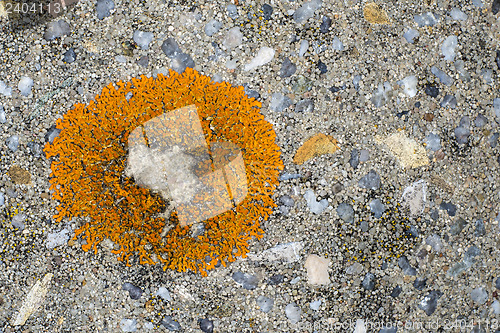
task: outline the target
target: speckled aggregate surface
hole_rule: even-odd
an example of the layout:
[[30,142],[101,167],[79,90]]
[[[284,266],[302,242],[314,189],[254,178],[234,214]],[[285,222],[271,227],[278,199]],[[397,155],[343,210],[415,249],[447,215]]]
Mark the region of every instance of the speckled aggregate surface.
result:
[[[399,332],[495,332],[500,330],[499,263],[500,229],[500,145],[497,141],[500,130],[500,99],[496,111],[494,99],[500,97],[500,23],[499,4],[488,1],[380,1],[378,9],[387,13],[388,24],[368,23],[363,10],[369,2],[323,0],[310,18],[299,23],[293,13],[306,2],[238,0],[234,16],[230,1],[117,1],[107,17],[98,19],[95,1],[79,1],[56,18],[35,19],[23,26],[16,16],[0,17],[0,112],[4,108],[5,122],[0,118],[0,190],[4,198],[0,228],[0,332],[89,332],[160,331],[209,332],[208,318],[215,332],[353,332],[357,319],[359,332],[379,332],[381,325],[397,324]],[[167,72],[172,63],[160,46],[171,36],[190,57],[200,73],[238,86],[243,85],[262,102],[262,112],[275,129],[286,170],[274,197],[279,206],[263,225],[265,236],[251,245],[253,255],[281,244],[300,242],[302,248],[293,262],[243,259],[209,272],[208,276],[162,270],[160,266],[126,266],[110,252],[112,244],[104,242],[97,254],[82,251],[79,241],[66,241],[52,249],[47,236],[64,229],[70,234],[83,222],[75,219],[58,225],[52,218],[57,204],[49,196],[50,163],[41,152],[51,125],[76,103],[87,103],[111,82]],[[402,133],[425,150],[426,165],[406,169],[384,141],[391,134]],[[297,165],[292,162],[298,148],[318,132],[337,139],[340,150]],[[54,274],[43,303],[21,327],[12,325],[31,288],[48,273]],[[304,263],[310,253],[330,260],[328,285],[310,285]],[[412,215],[402,200],[404,189],[422,179],[426,183],[423,211]],[[272,61],[249,71],[243,70],[262,46],[275,51]],[[69,33],[51,40],[44,37],[48,25],[60,19],[69,24]],[[243,33],[241,43],[230,50],[223,46],[224,37],[235,26]],[[453,34],[458,40],[453,61],[444,59],[442,43]],[[312,189],[318,202],[326,198],[328,206],[315,214],[303,194]],[[146,51],[134,44],[133,35],[138,30],[154,34]],[[416,94],[410,97],[398,82],[410,76],[417,77]],[[432,26],[418,26],[413,16],[432,12],[438,21]],[[364,186],[359,181],[373,170],[380,178],[380,186]],[[377,198],[387,208],[380,219],[375,217],[369,206]],[[236,283],[238,272],[250,274],[256,286]],[[22,76],[33,79],[33,89],[23,96]],[[432,65],[449,75],[450,84],[435,76]],[[262,295],[274,301],[271,310],[264,312],[262,307]],[[420,34],[410,43],[403,35],[412,28]],[[137,295],[122,289],[127,282],[143,291]],[[466,129],[465,143],[459,143],[456,128]],[[437,303],[434,310],[424,311],[429,296]],[[206,24],[215,18],[218,31],[207,31]],[[446,95],[454,96],[456,105],[442,103]],[[456,9],[467,16],[462,20],[449,14]],[[170,297],[156,295],[161,286],[169,291]],[[309,44],[304,55],[298,55],[303,40]],[[432,133],[440,138],[439,145],[427,139]],[[12,137],[18,135],[19,145],[13,152]],[[331,27],[321,28],[325,16],[331,20]],[[297,66],[287,74],[282,63]],[[462,264],[467,267],[456,274],[450,274]],[[319,309],[310,303],[321,300]],[[15,227],[20,220],[24,230]]]

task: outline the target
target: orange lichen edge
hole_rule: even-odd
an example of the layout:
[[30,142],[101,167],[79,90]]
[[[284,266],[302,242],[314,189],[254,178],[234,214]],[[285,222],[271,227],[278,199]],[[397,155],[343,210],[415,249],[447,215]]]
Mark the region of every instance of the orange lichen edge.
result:
[[[74,239],[81,237],[87,243],[81,246],[84,251],[92,250],[97,251],[97,245],[108,237],[117,246],[112,252],[128,265],[131,257],[138,258],[140,264],[153,264],[159,260],[165,268],[181,271],[191,270],[206,275],[208,270],[214,268],[218,261],[224,266],[239,256],[246,256],[251,237],[261,238],[263,234],[259,221],[267,219],[276,205],[272,199],[272,195],[278,183],[278,175],[283,168],[279,147],[275,144],[276,135],[271,125],[260,112],[260,102],[246,96],[242,87],[234,87],[225,82],[217,83],[189,68],[182,75],[170,70],[169,76],[158,75],[156,79],[142,76],[129,82],[119,82],[109,85],[88,105],[76,104],[55,126],[62,131],[52,144],[47,143],[44,150],[48,158],[52,158],[50,182],[54,200],[58,200],[58,213],[54,216],[57,221],[67,218],[80,217],[90,217],[89,221],[76,230]],[[232,142],[242,150],[248,181],[248,196],[233,209],[205,221],[205,233],[193,238],[188,226],[181,227],[174,212],[168,221],[158,216],[165,208],[165,203],[160,196],[146,189],[138,187],[131,178],[125,176],[128,136],[137,126],[163,113],[192,104],[196,105],[207,142]],[[165,237],[160,237],[166,223],[173,225]]]

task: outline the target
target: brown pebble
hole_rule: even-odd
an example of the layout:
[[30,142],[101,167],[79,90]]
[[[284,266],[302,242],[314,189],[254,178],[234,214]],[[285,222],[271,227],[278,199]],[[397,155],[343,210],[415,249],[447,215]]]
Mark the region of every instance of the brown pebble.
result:
[[434,119],[434,115],[431,113],[426,113],[425,115],[424,113],[423,119],[429,122],[430,122]]
[[445,155],[444,151],[442,150],[444,149],[439,149],[439,150],[435,152],[434,156],[437,162],[438,161],[444,159]]
[[43,193],[39,196],[43,199],[48,199],[50,198],[50,194],[46,192]]

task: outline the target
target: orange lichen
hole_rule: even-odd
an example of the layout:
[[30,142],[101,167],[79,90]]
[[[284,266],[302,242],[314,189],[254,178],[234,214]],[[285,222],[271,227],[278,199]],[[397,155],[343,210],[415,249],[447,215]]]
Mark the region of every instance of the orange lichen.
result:
[[[161,262],[163,267],[180,271],[191,270],[206,275],[206,271],[215,267],[218,261],[224,266],[239,256],[245,256],[248,251],[249,241],[252,237],[261,238],[263,233],[259,221],[267,219],[276,205],[271,197],[278,183],[278,176],[283,167],[273,128],[259,111],[260,102],[246,96],[242,87],[234,87],[227,83],[215,83],[208,77],[188,68],[182,75],[170,70],[169,76],[158,75],[156,79],[142,76],[129,82],[119,82],[109,85],[88,105],[76,104],[56,125],[61,134],[44,148],[48,158],[52,158],[51,190],[54,199],[59,201],[58,212],[54,217],[60,222],[63,218],[90,217],[89,221],[76,230],[75,238],[81,237],[86,241],[81,249],[97,251],[97,244],[108,238],[117,245],[113,252],[129,265],[130,257],[137,255],[141,264]],[[134,179],[127,177],[124,172],[127,160],[129,134],[139,125],[166,112],[193,104],[196,106],[207,142],[230,142],[241,148],[248,182],[248,194],[242,202],[232,209],[204,221],[204,232],[200,235],[193,237],[189,226],[180,226],[175,210],[168,220],[160,216],[167,204],[159,195],[134,183]]]

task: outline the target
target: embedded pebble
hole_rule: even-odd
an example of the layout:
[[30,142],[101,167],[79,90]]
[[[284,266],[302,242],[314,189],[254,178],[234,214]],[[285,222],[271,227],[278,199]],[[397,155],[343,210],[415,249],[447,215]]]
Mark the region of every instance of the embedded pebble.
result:
[[439,22],[439,16],[429,11],[429,12],[414,16],[414,20],[418,25],[420,27],[428,26],[432,26]]
[[419,308],[425,312],[427,316],[429,316],[433,314],[437,307],[437,303],[438,299],[444,294],[441,291],[437,290],[433,290],[418,303],[418,308]]
[[439,208],[442,210],[446,210],[449,216],[455,216],[456,212],[456,205],[452,204],[453,203],[443,201],[440,205]]
[[73,63],[76,59],[76,54],[73,48],[69,48],[64,54],[63,61],[67,63]]
[[129,292],[129,295],[131,299],[137,300],[141,298],[143,291],[141,288],[137,287],[132,284],[128,282],[127,282],[122,285],[122,289]]
[[349,161],[349,163],[353,169],[357,169],[358,165],[359,165],[359,150],[355,148],[351,151],[351,155]]
[[0,207],[3,207],[5,203],[5,199],[4,194],[0,192]]
[[379,85],[376,91],[374,91],[371,100],[375,107],[379,108],[380,107],[386,104],[389,98],[389,94],[392,90],[392,88],[389,82],[384,82],[383,84],[379,84]]
[[410,28],[403,34],[403,36],[406,40],[408,43],[412,44],[414,43],[414,39],[418,37],[420,34],[417,30]]
[[332,19],[327,16],[323,16],[321,25],[320,26],[320,33],[324,33],[322,34],[328,33],[329,30],[331,26],[332,20]]
[[426,238],[426,244],[430,245],[434,251],[439,253],[442,252],[443,248],[443,243],[440,237],[436,234],[432,234]]
[[459,78],[464,81],[466,82],[470,81],[471,77],[469,73],[465,68],[465,62],[462,60],[456,60],[454,64],[456,70],[459,74]]
[[123,333],[124,332],[135,332],[137,329],[137,320],[135,319],[122,319],[120,322],[120,327]]
[[0,105],[0,123],[6,123],[6,115],[4,109],[2,105]]
[[19,144],[19,137],[18,135],[14,135],[10,137],[6,140],[7,147],[13,152],[15,152],[18,150]]
[[291,61],[288,57],[286,57],[283,62],[280,71],[279,76],[282,78],[289,77],[293,75],[296,72],[297,66],[293,63]]
[[488,299],[488,293],[484,288],[480,287],[479,287],[475,289],[470,293],[470,295],[471,299],[475,302],[481,305],[485,303]]
[[322,0],[312,0],[310,1],[304,2],[301,7],[298,8],[293,14],[293,18],[295,22],[300,23],[307,20],[313,16],[315,11],[322,7]]
[[348,203],[340,203],[337,208],[336,210],[339,217],[340,218],[345,222],[349,223],[353,223],[354,221],[354,210],[352,206]]
[[163,326],[170,331],[179,331],[182,329],[181,325],[170,316],[165,316],[160,323]]
[[261,296],[263,295],[259,296],[258,297],[256,301],[256,302],[262,312],[267,313],[272,309],[274,304],[274,300],[265,296]]
[[69,24],[65,21],[61,19],[61,20],[49,22],[45,31],[44,35],[44,39],[48,41],[70,34],[70,28]]
[[289,303],[285,308],[285,312],[286,316],[291,323],[294,324],[298,323],[301,319],[302,313],[302,311],[299,306],[294,303]]
[[444,108],[449,107],[453,109],[455,109],[457,105],[457,101],[455,96],[451,95],[447,94],[449,95],[445,95],[440,103],[440,106]]
[[375,287],[375,275],[372,273],[367,273],[364,278],[362,282],[362,285],[364,289],[369,290],[373,290]]
[[330,263],[330,259],[320,257],[320,256],[314,254],[310,254],[307,258],[304,265],[307,271],[308,283],[315,286],[320,285],[326,285],[330,283],[330,280],[328,271],[328,267]]
[[453,79],[443,71],[435,66],[432,66],[431,69],[431,73],[432,73],[439,79],[441,83],[445,84],[447,86],[451,86],[453,83]]
[[327,65],[323,62],[320,60],[318,60],[317,64],[317,68],[318,68],[321,74],[323,74],[327,73],[328,69]]
[[458,8],[456,7],[455,7],[450,10],[449,14],[451,17],[451,18],[455,20],[466,21],[468,17],[465,13]]
[[432,151],[439,151],[437,150],[441,149],[441,140],[440,136],[434,133],[431,133],[427,135],[425,140],[426,144],[426,148],[430,149]]
[[111,11],[114,9],[115,5],[113,0],[97,0],[96,7],[97,19],[102,20],[107,17],[111,16]]
[[409,97],[414,97],[417,93],[417,86],[418,82],[417,77],[412,75],[405,78],[397,82],[399,85],[403,87],[403,92]]
[[272,6],[268,4],[263,4],[261,8],[262,8],[262,13],[264,20],[269,21],[267,20],[271,20],[273,12],[273,8]]
[[211,19],[205,26],[204,30],[206,35],[208,36],[212,36],[218,32],[222,26],[222,23],[214,19]]
[[143,50],[148,50],[149,46],[152,41],[154,37],[154,34],[150,32],[140,31],[142,30],[136,30],[133,35],[133,39],[136,44]]
[[68,242],[70,238],[70,232],[72,231],[67,228],[64,228],[58,232],[50,233],[47,234],[46,245],[47,249],[52,249],[59,246],[66,244]]
[[421,291],[426,287],[427,278],[416,278],[413,284],[413,287],[418,290]]
[[268,63],[273,59],[275,54],[275,50],[271,48],[267,47],[263,47],[261,48],[260,48],[256,55],[249,63],[244,66],[244,71],[249,71]]
[[397,287],[394,287],[390,295],[391,297],[396,298],[401,294],[402,290],[403,289],[399,286],[395,286]]
[[441,48],[443,56],[444,56],[444,60],[453,61],[456,55],[455,50],[458,45],[458,40],[457,36],[453,35],[447,37],[444,41]]
[[284,276],[281,274],[276,274],[272,276],[268,279],[268,284],[273,285],[277,285],[284,282]]
[[176,55],[171,59],[171,66],[173,70],[180,74],[184,72],[188,67],[190,68],[194,68],[195,64],[191,56],[185,53],[181,53]]
[[[491,147],[494,148],[496,147],[498,140],[500,136],[500,133],[496,132],[489,137],[488,141]],[[1,112],[0,115],[1,117]]]
[[30,93],[34,84],[34,82],[31,78],[24,76],[22,76],[18,84],[18,88],[20,91],[21,95],[25,96],[29,96]]
[[426,84],[425,90],[424,90],[426,94],[432,97],[436,98],[438,96],[439,92],[439,87],[438,89],[435,85],[429,84],[427,86]]
[[295,109],[296,112],[313,112],[314,110],[314,102],[310,99],[304,99],[302,100],[301,100],[296,104]]
[[368,161],[370,157],[370,152],[368,150],[364,149],[361,149],[359,153],[359,161],[363,163]]
[[386,209],[385,205],[384,205],[380,199],[375,199],[371,201],[370,200],[369,206],[372,213],[374,213],[374,217],[376,218],[380,218],[382,216]]
[[170,293],[167,288],[163,287],[161,287],[157,290],[156,295],[158,296],[164,300],[165,301],[171,302],[172,301],[172,297],[171,297]]
[[500,122],[500,98],[495,98],[493,101],[493,109],[498,122]]
[[238,271],[234,273],[233,273],[232,277],[235,282],[241,285],[244,289],[251,290],[257,288],[259,280],[258,280],[257,276]]
[[337,36],[335,36],[332,41],[332,46],[333,50],[339,51],[343,51],[344,49],[344,45]]
[[401,256],[398,260],[398,265],[402,270],[405,275],[415,276],[416,274],[416,269],[413,267],[411,265],[408,260],[406,256]]
[[472,267],[475,262],[475,257],[479,256],[481,252],[480,249],[475,246],[471,246],[466,252],[462,261],[459,262],[454,265],[447,271],[447,275],[455,277]]
[[199,323],[199,326],[203,333],[213,333],[214,327],[213,321],[206,318],[202,319],[200,319],[198,323]]
[[315,301],[310,302],[310,305],[309,305],[312,310],[317,311],[318,311],[322,303],[322,300],[320,299]]
[[183,53],[182,52],[177,42],[172,37],[168,37],[162,44],[161,48],[167,57],[172,58],[173,58],[179,54]]
[[328,201],[327,199],[323,199],[319,201],[318,202],[316,196],[312,190],[307,190],[304,195],[304,199],[305,199],[309,209],[312,213],[317,214],[321,214],[328,206]]
[[460,126],[459,126],[454,129],[455,138],[458,144],[466,144],[470,135],[470,130],[467,128]]
[[370,172],[364,176],[360,179],[358,183],[359,187],[367,189],[377,190],[380,186],[381,185],[381,181],[380,177],[376,171],[372,169],[372,170],[368,171]]
[[485,83],[490,85],[493,84],[493,77],[492,79],[493,71],[490,69],[482,69],[481,71],[481,75]]
[[27,215],[23,213],[20,213],[12,217],[11,223],[13,227],[22,231],[25,227],[25,223],[27,219]]
[[238,18],[239,16],[238,9],[236,5],[231,3],[227,5],[226,8],[228,15],[228,16],[234,20]]
[[476,237],[480,237],[486,235],[486,231],[484,222],[482,219],[478,219],[477,221],[476,219],[474,234]]
[[309,47],[309,42],[306,40],[302,40],[300,44],[298,56],[299,54],[299,57],[303,57],[304,56],[306,52]]
[[270,105],[269,103],[269,108],[271,111],[280,112],[284,111],[286,108],[290,107],[293,103],[291,99],[284,95],[280,93],[277,92],[272,94]]

